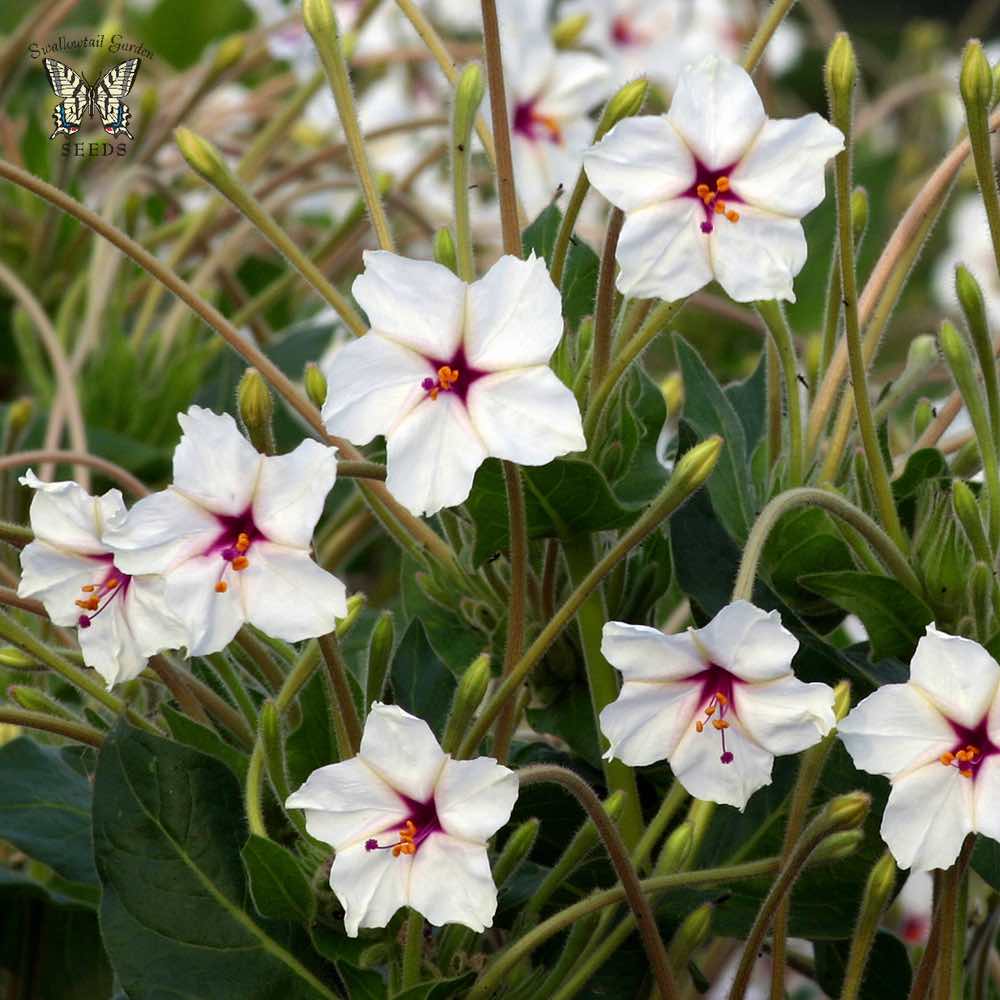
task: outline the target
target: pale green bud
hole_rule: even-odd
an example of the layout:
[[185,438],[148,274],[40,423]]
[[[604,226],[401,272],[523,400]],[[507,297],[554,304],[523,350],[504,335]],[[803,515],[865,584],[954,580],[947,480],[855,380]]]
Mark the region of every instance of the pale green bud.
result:
[[442,746],[448,753],[458,746],[485,695],[491,676],[489,655],[484,653],[469,666],[458,683],[442,740]]
[[594,142],[598,141],[620,121],[638,114],[644,104],[649,87],[647,79],[641,78],[624,85],[608,102],[603,112],[596,131]]
[[959,82],[961,95],[969,114],[980,114],[988,110],[993,96],[993,77],[991,68],[983,50],[981,43],[978,39],[972,39],[966,45],[963,55]]
[[475,123],[475,118],[485,93],[486,86],[482,68],[478,63],[473,62],[465,66],[456,83],[453,107],[453,132],[458,142],[467,142]]
[[826,81],[831,103],[833,123],[845,131],[845,127],[849,120],[851,103],[857,76],[857,64],[854,49],[849,37],[845,32],[839,32],[836,37],[829,51],[825,68]]
[[850,829],[835,832],[823,840],[812,853],[809,859],[809,864],[833,863],[850,857],[859,849],[864,840],[864,832],[859,829]]
[[245,54],[247,46],[246,37],[241,34],[227,37],[217,48],[213,59],[211,71],[213,75],[220,75],[240,61]]
[[918,438],[923,434],[934,418],[934,408],[932,402],[926,398],[921,398],[917,403],[914,409],[912,421],[912,431],[914,439]]
[[276,451],[272,425],[274,408],[273,398],[267,384],[256,368],[251,367],[246,369],[237,388],[237,408],[242,423],[252,444],[262,454],[272,455]]
[[688,450],[677,462],[671,480],[671,485],[686,495],[692,494],[707,480],[714,470],[720,456],[724,440],[719,435],[713,435]]
[[449,228],[441,228],[435,234],[433,246],[433,253],[434,259],[437,263],[446,267],[454,273],[457,273],[457,255],[455,243]]
[[518,868],[529,856],[537,839],[541,823],[535,818],[531,818],[521,824],[511,833],[493,866],[493,877],[498,888],[511,878]]
[[360,592],[352,595],[347,599],[347,614],[337,622],[336,635],[338,639],[342,639],[349,633],[356,623],[361,613],[367,604],[367,598],[365,594]]
[[836,685],[834,689],[834,713],[837,721],[841,720],[849,713],[851,706],[851,687],[849,681],[843,680]]
[[590,15],[586,13],[580,13],[575,15],[571,15],[558,22],[553,28],[551,32],[552,41],[557,49],[568,49],[574,47],[587,27],[590,21]]
[[670,835],[665,842],[655,866],[656,874],[672,874],[683,870],[691,856],[694,844],[694,825],[689,819],[679,825]]
[[691,956],[709,937],[715,907],[713,903],[707,902],[702,904],[686,917],[676,931],[669,945],[668,956],[671,966],[678,975],[684,970]]
[[327,381],[317,362],[308,362],[305,368],[303,380],[306,393],[311,402],[318,408],[322,408],[325,402],[327,393]]
[[386,678],[390,667],[395,641],[395,633],[392,613],[384,610],[373,628],[369,645],[366,690],[366,709],[374,702],[381,699]]
[[174,134],[175,141],[185,160],[194,171],[217,187],[222,188],[230,177],[231,173],[222,156],[214,144],[184,126],[175,129]]
[[852,234],[856,247],[860,242],[868,224],[870,213],[870,200],[867,190],[862,187],[856,187],[852,193],[851,202],[851,212]]
[[835,797],[827,805],[821,814],[830,830],[846,830],[856,828],[863,823],[871,807],[871,796],[864,792],[856,791]]
[[0,648],[0,667],[18,670],[26,670],[43,669],[43,666],[32,657],[16,647],[8,646]]

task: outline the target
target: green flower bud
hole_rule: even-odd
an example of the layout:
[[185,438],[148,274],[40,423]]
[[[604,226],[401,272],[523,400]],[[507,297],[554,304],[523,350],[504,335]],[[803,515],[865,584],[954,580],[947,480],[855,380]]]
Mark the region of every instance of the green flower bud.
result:
[[457,273],[457,255],[455,243],[449,228],[441,228],[435,234],[433,245],[433,255],[436,262],[446,267],[454,273]]
[[898,870],[894,859],[891,854],[887,851],[872,868],[867,881],[866,895],[878,908],[880,913],[888,905],[896,884]]
[[666,840],[655,865],[655,871],[657,875],[678,873],[683,870],[691,856],[694,844],[694,824],[689,820],[684,820],[670,835]]
[[862,187],[856,187],[852,193],[851,204],[852,235],[856,246],[860,243],[868,224],[870,212],[870,200],[867,190]]
[[686,917],[676,931],[668,949],[668,958],[675,973],[680,974],[686,967],[691,955],[708,939],[715,907],[713,903],[707,902],[702,904]]
[[993,597],[996,590],[996,580],[991,566],[985,562],[977,562],[973,569],[970,579],[969,588],[969,600],[974,613],[974,622],[977,634],[985,641],[990,638],[993,613]]
[[307,30],[314,40],[318,37],[338,36],[339,28],[332,4],[327,0],[303,0],[302,7],[302,16]]
[[29,670],[44,669],[43,665],[17,647],[7,646],[0,648],[0,667],[17,670]]
[[714,470],[722,450],[723,440],[719,435],[713,435],[688,450],[676,463],[670,484],[686,496],[692,494],[707,480]]
[[963,264],[957,264],[955,271],[955,284],[957,296],[964,315],[968,323],[979,322],[986,324],[986,316],[984,300],[980,284],[968,268]]
[[75,721],[71,713],[54,698],[37,688],[21,685],[10,685],[7,690],[8,699],[26,710],[40,713],[69,721]]
[[389,949],[386,943],[381,942],[369,946],[360,951],[358,959],[358,964],[361,969],[367,969],[376,968],[385,964],[390,960]]
[[303,379],[305,390],[309,400],[320,410],[325,403],[327,391],[327,381],[317,362],[308,362],[305,368]]
[[216,76],[220,75],[240,61],[246,52],[247,43],[245,35],[240,34],[229,37],[222,42],[216,50],[212,64],[211,71],[212,75]]
[[491,675],[489,655],[484,653],[469,666],[458,683],[442,740],[442,747],[447,752],[453,751],[459,744],[485,695]]
[[683,406],[684,394],[683,379],[678,371],[665,377],[659,386],[667,409],[668,418],[679,414]]
[[928,600],[935,613],[935,618],[940,628],[951,632],[965,609],[966,588],[973,560],[972,549],[952,509],[952,503],[945,490],[929,482],[918,494],[916,521],[917,525],[914,542],[918,572],[925,586]]
[[390,611],[383,611],[373,629],[369,645],[366,687],[366,708],[376,701],[381,700],[386,677],[390,667],[395,640],[393,617]]
[[863,823],[870,809],[871,803],[871,795],[860,791],[856,791],[838,796],[828,802],[822,814],[824,821],[830,830],[846,830],[856,828]]
[[919,400],[914,409],[912,421],[912,432],[914,439],[918,439],[924,432],[934,418],[935,414],[934,407],[930,400],[925,397]]
[[482,68],[478,63],[473,62],[465,66],[455,86],[453,109],[453,134],[459,142],[467,142],[474,126],[476,115],[485,93],[486,86]]
[[966,45],[963,56],[959,82],[961,95],[969,115],[980,115],[988,110],[992,100],[993,90],[993,77],[991,69],[979,39],[972,39]]
[[600,120],[593,140],[597,142],[621,120],[638,114],[643,106],[649,87],[647,79],[641,78],[626,84],[608,101]]
[[536,842],[540,827],[539,819],[531,818],[518,826],[509,836],[493,867],[493,875],[496,886],[499,888],[511,878],[523,861],[528,858]]
[[854,49],[849,37],[845,32],[839,32],[830,48],[825,67],[826,83],[830,98],[833,123],[846,132],[849,123],[851,103],[857,76],[857,64]]
[[838,862],[845,859],[857,852],[864,840],[864,832],[859,829],[851,829],[838,831],[825,838],[812,853],[808,861],[809,865]]
[[273,432],[273,419],[274,403],[269,387],[256,368],[251,367],[246,369],[237,389],[237,408],[243,426],[252,444],[262,454],[273,455],[275,451],[275,444]]
[[851,687],[849,681],[843,680],[836,685],[834,689],[834,713],[837,721],[841,720],[849,713],[851,706]]
[[991,551],[985,531],[976,497],[966,482],[960,479],[952,481],[952,502],[953,508],[971,548],[978,558],[991,563]]
[[590,16],[586,13],[579,13],[565,18],[556,24],[551,31],[551,37],[556,49],[568,49],[573,47],[587,27],[590,21]]
[[227,182],[232,175],[221,154],[214,144],[185,127],[177,127],[174,132],[175,142],[186,161],[193,170],[225,193],[228,187]]
[[356,623],[360,614],[367,604],[367,596],[362,593],[356,593],[347,598],[347,614],[337,622],[336,635],[338,639],[343,639],[351,630]]

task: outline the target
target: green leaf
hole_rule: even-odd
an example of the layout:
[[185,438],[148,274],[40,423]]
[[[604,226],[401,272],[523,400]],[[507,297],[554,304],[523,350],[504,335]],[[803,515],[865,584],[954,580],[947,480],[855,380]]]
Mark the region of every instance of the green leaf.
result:
[[259,914],[268,919],[297,921],[308,924],[315,918],[316,900],[308,879],[296,859],[288,850],[266,837],[251,835],[241,852],[248,879],[251,896]]
[[286,757],[290,786],[296,788],[303,784],[310,774],[318,768],[340,760],[328,701],[324,676],[318,671],[310,679],[299,694],[298,700],[302,713],[301,723],[288,737],[286,744]]
[[930,480],[951,480],[951,474],[948,464],[941,452],[933,448],[927,448],[916,451],[909,457],[902,473],[892,483],[893,496],[902,522],[905,528],[912,533],[914,529],[918,495],[922,484]]
[[227,743],[213,730],[191,719],[166,703],[161,709],[171,734],[177,741],[216,758],[228,766],[239,780],[245,780],[248,763],[248,756]]
[[[579,533],[613,529],[629,524],[637,512],[625,507],[616,499],[603,475],[589,462],[579,459],[557,459],[546,466],[535,468],[522,468],[528,536],[532,539],[547,537],[568,537]],[[476,526],[476,543],[472,559],[479,566],[492,555],[509,547],[509,529],[506,494],[502,471],[498,460],[488,460],[479,468],[466,507]]]
[[467,989],[475,980],[477,976],[473,971],[461,976],[446,980],[439,980],[422,983],[396,995],[394,1000],[445,1000],[465,993]]
[[336,996],[289,950],[293,930],[286,925],[260,923],[247,911],[248,889],[239,850],[246,839],[241,790],[229,768],[213,758],[173,742],[129,727],[122,721],[106,740],[99,757],[94,794],[95,857],[103,888],[101,923],[105,945],[123,988],[133,1000],[151,1000],[167,996],[184,996],[193,1000],[268,1000],[276,996],[330,1000]]
[[645,504],[662,489],[668,477],[667,471],[661,463],[657,454],[658,441],[667,416],[666,405],[661,390],[640,365],[633,365],[629,372],[622,397],[619,437],[624,449],[624,472],[613,480],[613,489],[616,497],[627,506]]
[[412,714],[425,720],[439,737],[443,732],[457,683],[454,675],[436,655],[431,647],[422,622],[415,618],[408,627],[393,656],[390,674],[395,703]]
[[596,731],[593,707],[587,683],[583,681],[563,688],[545,707],[527,708],[527,719],[536,732],[555,735],[563,739],[574,752],[596,768],[601,766],[601,751]]
[[32,858],[45,864],[69,881],[97,885],[97,873],[94,866],[91,830],[91,790],[87,779],[69,765],[58,749],[43,746],[23,736],[0,748],[0,840],[6,840]]
[[766,414],[766,354],[762,352],[761,357],[753,373],[744,380],[725,387],[723,391],[739,417],[745,434],[745,446],[748,454],[752,454],[758,444],[763,438]]
[[388,990],[381,974],[373,970],[359,969],[342,962],[336,966],[348,989],[350,1000],[387,1000]]
[[206,47],[212,42],[251,26],[252,18],[247,6],[240,0],[214,0],[209,5],[200,0],[161,0],[141,23],[141,37],[155,42],[156,55],[181,70],[195,64]]
[[715,471],[707,482],[713,505],[725,527],[734,538],[741,540],[748,534],[750,514],[755,508],[743,423],[727,397],[694,348],[681,337],[676,336],[676,351],[683,378],[685,395],[684,418],[702,439],[716,433],[722,435],[725,443]]
[[[881,929],[876,935],[869,956],[859,995],[860,1000],[906,1000],[909,994],[912,976],[911,964],[906,946],[894,935]],[[840,996],[850,947],[850,940],[816,942],[814,951],[818,984],[828,996]]]
[[803,586],[828,598],[849,612],[858,615],[868,632],[873,658],[877,660],[892,657],[909,660],[926,625],[934,619],[933,611],[921,600],[891,577],[852,571],[808,574],[799,579]]
[[972,867],[993,889],[1000,891],[1000,843],[985,836],[979,836],[976,841],[971,861]]

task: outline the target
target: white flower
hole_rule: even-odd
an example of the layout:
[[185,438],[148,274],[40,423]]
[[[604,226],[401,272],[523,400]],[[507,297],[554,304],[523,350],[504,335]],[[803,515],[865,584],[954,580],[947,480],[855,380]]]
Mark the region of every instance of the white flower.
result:
[[919,642],[910,665],[909,682],[883,686],[865,699],[838,725],[839,734],[858,769],[890,777],[891,789],[880,832],[899,866],[923,871],[952,866],[967,834],[976,832],[1000,840],[1000,700],[1000,666],[977,642],[938,631],[932,623]]
[[336,476],[336,450],[307,439],[288,455],[264,457],[241,435],[232,417],[193,406],[178,418],[184,433],[173,457],[174,483],[168,489],[138,501],[122,524],[113,525],[105,537],[115,552],[115,566],[127,573],[163,573],[167,604],[185,626],[188,655],[206,655],[224,648],[246,621],[270,635],[291,642],[328,633],[346,612],[345,585],[311,560],[311,535]]
[[478,932],[491,925],[498,901],[488,859],[487,840],[509,820],[518,792],[517,774],[488,757],[458,762],[443,751],[426,723],[399,708],[375,702],[366,721],[359,754],[352,759],[317,769],[287,801],[287,807],[304,809],[308,834],[332,846],[336,854],[330,873],[330,885],[344,907],[347,935],[357,937],[358,927],[384,927],[401,906],[410,906],[435,925],[458,922]]
[[387,440],[387,487],[395,498],[417,516],[461,503],[468,497],[476,470],[489,455],[526,465],[545,465],[555,457],[586,448],[577,400],[546,364],[562,335],[561,301],[542,259],[503,257],[479,280],[468,286],[445,267],[434,262],[410,260],[381,250],[364,254],[365,272],[354,281],[353,294],[368,316],[371,332],[338,350],[327,370],[328,392],[322,415],[329,432],[363,446],[382,433]]
[[833,689],[822,683],[802,683],[790,669],[799,641],[782,626],[778,612],[767,613],[745,601],[737,601],[723,608],[707,626],[670,636],[650,627],[609,621],[603,628],[602,654],[624,675],[619,697],[601,711],[600,726],[611,746],[605,756],[639,767],[667,758],[677,780],[695,797],[743,809],[753,792],[770,783],[774,756],[800,752],[818,742],[834,726]]
[[[950,217],[948,246],[935,262],[933,276],[933,287],[939,303],[953,313],[960,314],[955,286],[955,267],[960,263],[966,266],[980,285],[989,323],[994,329],[1000,327],[1000,283],[986,213],[981,197],[977,194],[969,194],[957,200]],[[958,429],[953,422],[952,430]]]
[[110,688],[140,675],[149,656],[166,648],[177,648],[184,643],[184,631],[163,602],[163,580],[154,576],[130,576],[114,567],[112,551],[104,540],[105,531],[125,517],[125,505],[118,489],[95,498],[74,482],[43,483],[30,469],[19,481],[37,491],[30,507],[31,528],[36,538],[21,553],[22,573],[18,588],[19,596],[40,598],[51,620],[59,626],[78,626],[78,638],[85,663],[98,671]]
[[593,141],[594,124],[588,116],[590,111],[611,93],[613,79],[605,61],[585,52],[557,52],[550,38],[546,18],[547,5],[537,0],[500,0],[499,11],[508,108],[517,194],[532,219],[554,199],[560,188],[571,189],[580,170],[584,150]]
[[626,118],[584,156],[590,183],[627,215],[617,249],[619,290],[630,296],[679,300],[715,279],[734,300],[794,299],[793,279],[806,261],[807,247],[800,219],[824,200],[824,163],[843,148],[843,135],[815,112],[799,119],[768,120],[751,78],[741,67],[711,56],[682,74],[667,115]]
[[[613,66],[616,85],[643,74],[672,93],[682,69],[712,53],[734,60],[738,58],[748,38],[745,25],[736,14],[734,0],[576,0],[570,0],[559,7],[559,18],[586,15],[587,23],[578,43],[597,52]],[[772,72],[780,73],[798,59],[802,46],[800,28],[785,20],[765,50],[765,63]]]

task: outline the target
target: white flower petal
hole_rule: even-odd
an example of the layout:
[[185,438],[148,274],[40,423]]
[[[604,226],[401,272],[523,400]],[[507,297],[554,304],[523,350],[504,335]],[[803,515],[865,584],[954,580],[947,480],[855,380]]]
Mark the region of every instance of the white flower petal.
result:
[[314,440],[306,439],[287,455],[263,457],[252,505],[254,524],[272,542],[304,548],[310,545],[314,528],[322,512],[327,495],[335,483],[337,466],[337,449],[325,446]]
[[590,182],[610,203],[625,211],[631,211],[674,198],[690,188],[697,176],[693,155],[665,116],[648,115],[623,119],[598,143],[584,154],[584,164]]
[[440,824],[446,833],[467,840],[485,842],[508,821],[518,795],[518,781],[516,773],[497,763],[493,758],[480,758],[472,760],[447,760],[435,787],[435,807]]
[[286,808],[304,809],[308,834],[339,851],[357,842],[362,842],[387,830],[398,828],[410,814],[410,809],[397,793],[358,756],[348,760],[322,767],[312,772],[304,784],[286,800]]
[[145,667],[147,659],[138,646],[125,615],[125,607],[120,595],[115,595],[101,613],[91,616],[91,627],[78,629],[78,639],[84,663],[96,670],[105,681],[109,690],[117,684],[136,679]]
[[532,255],[525,261],[509,255],[502,256],[484,276],[469,287],[468,316],[464,343],[467,362],[475,369],[492,371],[546,364],[562,337],[563,327],[560,293],[550,278],[544,259]]
[[557,198],[561,191],[571,187],[581,165],[583,148],[592,135],[587,137],[578,154],[575,149],[576,141],[571,147],[568,138],[576,129],[567,128],[563,134],[561,143],[548,137],[532,139],[517,131],[511,137],[513,162],[518,196],[530,218],[535,218]]
[[105,542],[114,553],[116,566],[124,572],[133,575],[162,573],[188,558],[209,548],[222,532],[223,528],[217,518],[198,504],[171,488],[138,500],[121,523],[105,531]]
[[429,837],[419,847],[414,857],[409,892],[409,904],[435,926],[451,923],[461,924],[479,932],[490,926],[497,907],[497,891],[492,877],[486,847],[454,838],[442,833],[436,833]]
[[714,56],[707,56],[699,64],[687,68],[680,76],[667,117],[699,159],[708,169],[719,170],[729,166],[739,160],[764,125],[766,116],[760,97],[749,75],[739,65]]
[[191,406],[187,412],[177,415],[184,434],[173,455],[173,486],[213,513],[225,515],[240,515],[249,507],[262,456],[240,432],[234,419],[228,414],[218,414],[198,406]]
[[108,563],[57,548],[46,542],[37,540],[28,544],[20,553],[21,575],[17,590],[18,596],[36,598],[42,601],[49,616],[56,625],[66,626],[75,625],[81,613],[74,601],[85,596],[81,591],[82,586],[103,580],[110,568]]
[[367,315],[371,329],[429,358],[445,362],[452,358],[460,342],[466,302],[466,285],[447,268],[432,261],[413,260],[385,251],[364,251],[365,271],[355,279],[352,289],[354,296]]
[[699,289],[714,278],[709,254],[710,240],[700,229],[704,214],[701,203],[693,199],[682,198],[662,203],[658,203],[627,214],[620,236],[616,256],[620,269],[616,280],[617,288],[625,295],[638,298],[660,298],[670,302],[681,299]]
[[375,702],[367,718],[362,738],[360,754],[394,789],[416,802],[423,803],[429,802],[447,757],[426,722],[406,712],[399,707]]
[[579,407],[572,391],[546,366],[539,366],[498,373],[479,378],[470,388],[467,399],[468,414],[489,455],[530,466],[541,466],[562,455],[585,450],[586,446]]
[[679,680],[699,673],[706,668],[688,631],[672,635],[666,635],[658,629],[649,626],[613,621],[605,624],[602,631],[601,652],[614,667],[621,672],[625,681],[651,680],[656,681]]
[[870,773],[892,776],[936,759],[955,745],[958,737],[947,721],[920,690],[912,684],[893,684],[883,686],[861,701],[838,725],[838,734],[851,756],[856,767]]
[[668,682],[664,683],[625,681],[617,699],[603,708],[599,718],[600,728],[610,745],[605,756],[609,759],[618,759],[631,766],[645,766],[667,758],[675,751],[680,740],[691,723],[701,701],[701,683]]
[[804,683],[791,675],[756,684],[733,685],[734,708],[745,731],[760,745],[772,754],[781,755],[797,753],[818,743],[835,725],[833,689],[822,683]]
[[469,495],[476,470],[487,456],[487,451],[472,424],[465,406],[452,392],[442,392],[436,400],[427,398],[402,420],[387,438],[387,487],[390,493],[414,515],[432,515],[442,508],[460,505]]
[[166,649],[177,649],[185,645],[187,636],[185,628],[170,610],[165,597],[165,578],[155,575],[131,576],[125,596],[124,611],[130,630],[140,652],[145,658]]
[[732,761],[725,765],[721,760],[721,740],[718,731],[708,726],[700,734],[691,725],[668,760],[675,776],[692,796],[701,799],[734,806],[742,811],[753,793],[770,782],[774,756],[746,736],[737,718],[730,717],[731,725],[725,731],[726,749],[734,755]]
[[926,870],[950,867],[958,857],[965,836],[973,830],[973,781],[962,777],[957,769],[934,762],[919,768],[894,781],[884,813],[880,831],[899,867]]
[[919,641],[910,666],[910,682],[919,686],[946,717],[968,728],[975,728],[987,714],[997,693],[1000,682],[1000,666],[978,642],[939,631],[932,624],[927,626],[926,633]]
[[100,502],[77,484],[71,481],[48,483],[41,480],[29,469],[19,482],[35,490],[29,513],[32,530],[37,539],[84,554],[101,554],[108,550],[100,539],[102,507],[106,505],[109,515],[125,508],[118,490],[110,491]]
[[538,111],[557,120],[582,118],[609,94],[612,88],[612,78],[610,68],[604,60],[585,52],[562,51],[555,56],[545,89],[539,94],[536,106]]
[[557,55],[548,30],[546,6],[534,0],[498,0],[497,8],[506,81],[510,100],[516,102],[533,99],[545,86],[550,77]]
[[710,654],[713,662],[745,681],[757,682],[775,679],[791,673],[791,662],[798,648],[799,642],[781,623],[780,614],[776,611],[766,612],[746,601],[738,600],[721,609],[707,625],[695,631],[694,637]]
[[271,543],[254,543],[248,553],[249,565],[244,571],[227,573],[227,579],[239,575],[242,589],[243,603],[247,620],[270,636],[292,642],[328,634],[336,628],[336,619],[347,615],[346,588],[341,581],[316,564],[307,551]]
[[747,204],[734,204],[740,218],[735,224],[717,216],[709,238],[715,277],[730,297],[739,302],[772,299],[779,299],[794,302],[793,280],[807,260],[807,245],[801,224],[797,219],[771,213]]
[[421,384],[426,377],[435,377],[435,369],[422,355],[372,331],[340,347],[332,358],[325,371],[328,387],[322,415],[327,430],[332,434],[344,437],[358,445],[366,445],[377,435],[389,433],[396,423],[427,395]]
[[241,591],[240,574],[227,569],[225,576],[228,588],[223,594],[214,590],[225,564],[221,557],[217,556],[197,556],[187,560],[166,574],[165,594],[168,606],[181,622],[186,632],[186,643],[189,656],[204,656],[224,649],[246,621]]
[[800,218],[818,206],[825,198],[825,164],[844,148],[843,134],[819,115],[813,113],[797,119],[770,120],[763,127],[753,145],[730,176],[732,190],[747,202],[770,211]]
[[359,927],[372,928],[385,927],[399,908],[407,904],[413,857],[404,854],[394,858],[391,851],[366,851],[362,842],[337,853],[330,871],[330,886],[345,909],[345,928],[349,937],[356,937]]
[[995,840],[1000,841],[1000,784],[1000,756],[993,754],[985,759],[977,770],[974,781],[974,830]]

